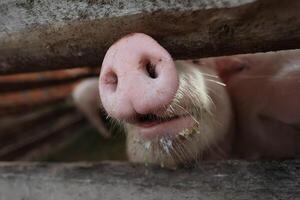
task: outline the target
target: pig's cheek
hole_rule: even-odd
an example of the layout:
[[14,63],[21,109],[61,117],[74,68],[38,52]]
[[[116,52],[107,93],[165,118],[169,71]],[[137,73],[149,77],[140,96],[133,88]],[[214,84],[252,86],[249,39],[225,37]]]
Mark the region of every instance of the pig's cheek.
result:
[[[280,100],[276,99],[272,99],[276,102],[272,102],[272,105],[267,108],[268,109],[263,110],[262,114],[278,120],[283,122],[284,123],[292,125],[299,125],[300,123],[300,109],[299,102],[297,99],[297,102],[291,102],[290,99],[288,100],[290,101],[285,102],[286,99],[282,99],[281,98],[281,102],[277,102],[280,101]],[[284,97],[287,98],[289,98],[288,96]]]

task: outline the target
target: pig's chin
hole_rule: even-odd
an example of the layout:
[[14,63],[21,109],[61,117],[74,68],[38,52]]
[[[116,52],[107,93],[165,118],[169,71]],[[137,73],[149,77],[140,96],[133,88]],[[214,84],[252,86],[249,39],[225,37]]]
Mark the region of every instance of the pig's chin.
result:
[[134,128],[135,128],[137,135],[138,133],[143,140],[148,140],[159,139],[163,137],[166,137],[170,139],[178,137],[181,132],[182,134],[182,131],[193,127],[195,123],[192,117],[188,115],[183,115],[181,116],[176,116],[171,118],[167,120],[161,121],[159,120],[140,123],[136,124]]

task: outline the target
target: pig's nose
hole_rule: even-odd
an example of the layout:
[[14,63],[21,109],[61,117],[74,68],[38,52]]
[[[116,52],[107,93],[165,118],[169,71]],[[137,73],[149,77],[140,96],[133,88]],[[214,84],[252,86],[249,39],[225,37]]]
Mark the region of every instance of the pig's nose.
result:
[[145,34],[135,33],[124,37],[111,46],[107,52],[103,61],[100,76],[100,96],[104,107],[108,114],[116,119],[129,121],[137,114],[154,114],[165,110],[168,105],[170,104],[174,97],[178,88],[178,75],[173,60],[168,52],[153,39]]

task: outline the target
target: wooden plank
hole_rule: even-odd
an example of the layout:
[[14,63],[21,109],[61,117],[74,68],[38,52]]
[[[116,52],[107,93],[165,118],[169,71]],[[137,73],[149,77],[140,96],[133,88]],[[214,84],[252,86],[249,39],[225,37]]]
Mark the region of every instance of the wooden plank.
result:
[[25,81],[21,79],[17,79],[14,81],[5,81],[1,80],[2,76],[0,79],[0,94],[12,93],[12,92],[29,90],[46,88],[49,87],[58,86],[66,84],[75,83],[80,80],[83,79],[93,77],[98,77],[99,75],[95,73],[83,73],[71,76],[67,76],[63,78],[54,78],[56,77],[51,78],[47,78],[31,80]]
[[0,111],[2,108],[17,107],[27,106],[41,104],[47,105],[45,103],[52,101],[53,101],[64,98],[65,99],[69,98],[72,91],[76,83],[64,83],[66,84],[57,85],[52,87],[42,88],[43,87],[30,90],[12,92],[0,95]]
[[29,112],[34,112],[48,106],[57,105],[61,105],[59,104],[65,103],[66,99],[65,97],[61,98],[57,98],[44,100],[40,102],[36,102],[35,104],[21,104],[17,105],[15,104],[3,105],[1,106],[0,104],[0,118],[6,117],[10,115],[22,115]]
[[[54,119],[46,120],[33,128],[25,130],[21,134],[19,130],[19,139],[15,138],[15,140],[8,143],[4,140],[4,144],[1,145],[0,152],[0,160],[10,161],[12,160],[16,160],[32,151],[34,151],[43,145],[51,142],[56,140],[58,145],[61,138],[74,134],[78,130],[79,126],[84,121],[82,116],[75,112],[71,113],[66,113],[62,115],[58,116]],[[53,152],[57,147],[56,145],[52,147]]]
[[96,199],[117,200],[115,199],[130,200],[170,199],[177,200],[187,199],[208,200],[219,200],[254,199],[258,200],[273,199],[295,200],[300,198],[300,159],[280,162],[245,162],[231,161],[216,163],[203,163],[200,168],[194,169],[185,169],[169,170],[156,167],[151,167],[138,166],[126,163],[114,163],[110,162],[98,163],[49,164],[37,163],[0,163],[0,198],[4,200],[9,199],[19,200],[24,199],[62,199],[67,200],[79,199],[92,200]]
[[154,1],[126,0],[105,1],[91,0],[75,0],[71,1],[49,0],[40,1],[34,0],[1,0],[0,5],[0,74],[84,66],[99,66],[107,48],[120,37],[132,32],[144,32],[154,37],[176,58],[186,58],[203,57],[233,54],[296,48],[300,48],[300,1],[296,0],[283,1],[279,0],[177,0],[168,1],[158,0]]

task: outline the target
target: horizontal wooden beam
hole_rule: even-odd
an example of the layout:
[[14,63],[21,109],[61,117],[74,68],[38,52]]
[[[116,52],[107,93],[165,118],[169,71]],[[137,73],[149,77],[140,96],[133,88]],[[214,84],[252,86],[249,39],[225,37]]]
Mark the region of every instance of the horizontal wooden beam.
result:
[[76,83],[66,83],[62,85],[57,85],[54,87],[42,88],[38,88],[30,90],[25,91],[23,92],[19,91],[3,94],[0,95],[0,113],[2,108],[15,108],[24,106],[24,107],[28,106],[33,105],[33,106],[42,104],[46,105],[45,103],[64,98],[65,99],[69,98],[71,94]]
[[[0,160],[16,160],[21,157],[27,154],[27,153],[40,147],[45,143],[49,143],[53,140],[59,140],[65,135],[64,132],[67,132],[68,136],[74,134],[76,130],[78,130],[80,124],[84,121],[82,116],[75,112],[71,113],[65,113],[60,115],[56,115],[55,118],[49,119],[44,118],[39,124],[35,124],[35,126],[25,130],[21,132],[20,130],[12,136],[16,139],[8,142],[4,139],[1,140],[0,155]],[[52,150],[56,150],[56,146],[52,146]],[[5,136],[2,133],[1,138]]]
[[22,91],[35,89],[39,89],[67,84],[74,83],[82,79],[99,76],[98,74],[92,73],[83,73],[73,76],[67,76],[63,78],[54,78],[56,77],[50,78],[31,80],[26,81],[18,79],[14,81],[1,81],[1,76],[0,79],[0,94],[4,94],[18,91]]
[[[0,117],[0,130],[4,132],[0,135],[0,140],[1,140],[1,136],[6,134],[5,132],[10,132],[7,130],[12,129],[20,129],[27,130],[33,127],[34,125],[41,124],[42,121],[47,121],[47,120],[55,118],[61,114],[74,111],[74,105],[69,103],[69,104],[65,102],[61,102],[61,103],[46,105],[42,108],[37,109],[33,109],[27,112],[22,114],[18,113],[14,115],[9,115],[8,113],[5,117],[1,116]],[[26,131],[17,131],[21,134],[25,132]],[[24,128],[23,125],[27,125],[27,128]],[[1,145],[1,141],[0,142],[0,147]],[[36,120],[36,124],[34,123]]]
[[[22,104],[18,105],[11,103],[13,104],[5,105],[0,106],[0,118],[6,118],[6,117],[11,115],[11,116],[15,115],[16,116],[24,115],[24,114],[37,111],[44,108],[48,106],[54,106],[58,105],[63,104],[66,102],[66,98],[64,97],[59,97],[61,98],[57,98],[46,100],[44,100],[40,102],[36,102],[35,104]],[[71,101],[70,99],[69,102]]]
[[211,200],[256,199],[254,200],[277,199],[284,199],[295,200],[300,198],[300,159],[280,162],[255,162],[231,161],[215,163],[202,163],[201,167],[194,169],[182,169],[172,170],[162,169],[158,167],[133,165],[126,163],[114,163],[110,162],[98,163],[51,164],[39,163],[0,163],[0,189],[1,199],[13,199],[17,200],[26,199],[42,199],[46,200],[55,199],[62,199],[66,200],[77,199],[93,200],[98,199],[146,200],[159,199],[163,200],[167,199],[180,200],[184,199]]
[[114,0],[105,1],[91,0],[76,0],[72,1],[50,0],[39,1],[35,0],[1,0],[0,5],[0,74],[45,70],[84,66],[100,66],[103,57],[108,47],[115,41],[126,34],[134,32],[143,32],[152,36],[160,42],[171,53],[174,58],[194,58],[266,51],[296,48],[300,48],[300,1],[296,0],[283,1],[279,0],[179,0],[166,1]]

